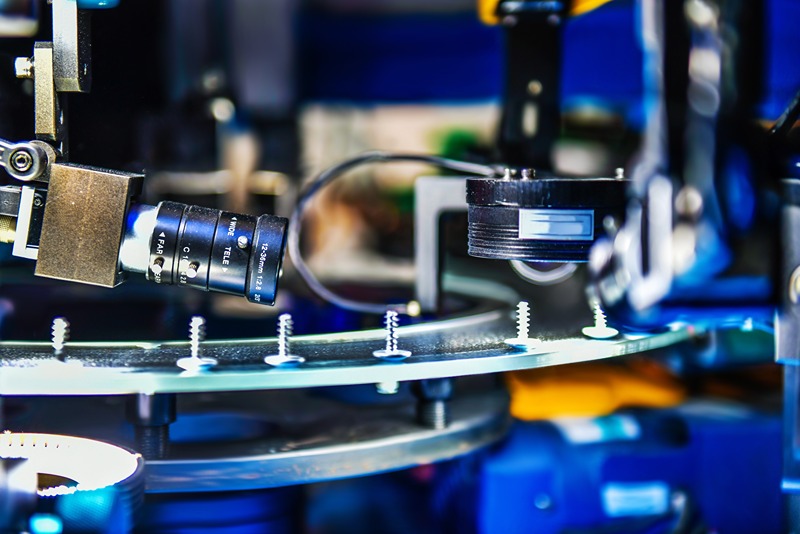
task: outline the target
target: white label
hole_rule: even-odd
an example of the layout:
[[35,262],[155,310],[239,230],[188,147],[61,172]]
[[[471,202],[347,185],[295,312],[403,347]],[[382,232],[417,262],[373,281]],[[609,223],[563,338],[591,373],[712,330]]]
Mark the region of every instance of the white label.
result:
[[565,440],[573,444],[583,444],[625,440],[625,441],[638,439],[641,434],[640,427],[636,419],[628,415],[611,415],[606,417],[592,418],[569,417],[557,418],[550,421],[561,433]]
[[666,483],[659,481],[630,483],[614,482],[605,484],[600,491],[604,510],[608,517],[621,517],[662,515],[668,511],[670,491]]
[[594,210],[569,210],[547,209],[519,209],[518,235],[520,239],[556,240],[569,241],[591,241],[594,237]]

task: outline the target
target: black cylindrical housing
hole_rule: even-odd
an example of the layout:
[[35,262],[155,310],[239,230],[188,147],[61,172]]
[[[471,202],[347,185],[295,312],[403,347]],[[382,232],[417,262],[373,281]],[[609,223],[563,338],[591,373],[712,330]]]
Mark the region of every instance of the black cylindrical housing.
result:
[[586,262],[591,247],[596,238],[602,234],[604,219],[609,215],[621,221],[624,214],[628,180],[615,178],[568,178],[549,177],[524,179],[467,179],[468,223],[469,255],[483,258],[551,262]]
[[274,305],[286,241],[287,218],[270,215],[256,217],[172,202],[161,202],[156,209],[155,222],[149,245],[149,264],[146,274],[147,279],[157,283],[183,285],[199,289],[246,296],[250,302]]

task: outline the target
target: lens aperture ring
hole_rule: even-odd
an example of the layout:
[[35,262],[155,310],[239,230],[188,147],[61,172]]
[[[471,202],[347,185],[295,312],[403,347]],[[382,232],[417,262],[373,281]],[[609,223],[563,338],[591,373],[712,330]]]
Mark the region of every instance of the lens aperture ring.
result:
[[254,236],[257,221],[255,217],[227,212],[222,212],[215,232],[209,268],[208,290],[240,295],[244,294],[248,267]]

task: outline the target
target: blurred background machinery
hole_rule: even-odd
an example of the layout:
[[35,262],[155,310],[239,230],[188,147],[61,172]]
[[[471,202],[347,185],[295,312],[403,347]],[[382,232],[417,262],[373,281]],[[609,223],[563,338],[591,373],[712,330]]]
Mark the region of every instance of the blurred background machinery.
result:
[[800,114],[799,6],[790,0],[546,0],[305,0],[13,0],[0,4],[0,164],[0,338],[0,401],[0,530],[12,532],[344,532],[764,533],[798,531],[797,408],[800,404],[797,218],[800,142],[794,126]]

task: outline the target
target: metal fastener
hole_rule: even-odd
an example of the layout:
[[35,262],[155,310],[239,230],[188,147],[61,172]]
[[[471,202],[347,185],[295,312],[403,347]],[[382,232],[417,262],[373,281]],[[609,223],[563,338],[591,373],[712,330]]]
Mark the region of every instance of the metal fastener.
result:
[[164,259],[160,257],[157,257],[153,262],[150,267],[151,272],[156,275],[158,275],[163,271]]
[[19,172],[24,173],[30,170],[34,163],[33,158],[29,152],[23,149],[21,149],[14,152],[11,156],[10,163],[15,170]]
[[245,249],[249,246],[249,241],[247,237],[245,236],[239,236],[237,239],[237,246],[241,249]]
[[376,389],[377,393],[384,395],[393,395],[398,393],[399,389],[399,382],[395,381],[388,381],[386,382],[381,382],[376,384]]
[[403,360],[411,356],[411,351],[398,349],[398,335],[397,331],[398,325],[398,312],[394,310],[387,310],[384,317],[385,337],[385,348],[373,352],[374,356],[383,360],[396,361]]
[[286,313],[279,316],[278,323],[278,353],[264,357],[265,363],[274,367],[298,365],[305,362],[304,358],[290,353],[290,346],[291,336],[293,332],[293,321],[290,314]]
[[63,317],[57,317],[53,319],[51,330],[51,339],[55,357],[60,361],[65,361],[65,352],[64,354],[65,345],[69,338],[69,322]]
[[187,371],[196,372],[210,368],[218,364],[218,362],[215,358],[205,357],[200,357],[200,344],[205,338],[205,319],[200,316],[193,316],[190,322],[189,335],[191,354],[189,357],[182,358],[177,361],[177,366]]
[[618,335],[619,331],[616,329],[607,325],[606,316],[600,305],[599,301],[595,301],[593,305],[594,319],[594,325],[582,328],[582,333],[586,336],[595,339],[607,339],[612,338]]
[[516,317],[517,321],[517,337],[506,339],[505,343],[516,348],[527,349],[534,347],[540,344],[541,340],[534,338],[530,338],[529,334],[530,318],[530,312],[529,303],[525,301],[518,302]]
[[29,79],[33,77],[33,70],[34,68],[32,58],[28,57],[17,57],[15,60],[15,74],[17,78],[24,79]]
[[197,277],[200,266],[198,262],[191,262],[187,267],[185,271],[185,273],[187,277],[192,279],[196,277]]

